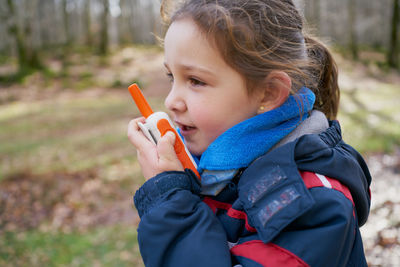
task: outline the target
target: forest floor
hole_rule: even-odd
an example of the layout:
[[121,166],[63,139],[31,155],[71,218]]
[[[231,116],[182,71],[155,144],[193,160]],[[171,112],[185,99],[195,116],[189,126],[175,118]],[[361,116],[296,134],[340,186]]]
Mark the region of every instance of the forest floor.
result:
[[[126,89],[131,82],[139,83],[154,109],[163,110],[163,101],[168,89],[168,80],[164,73],[162,53],[158,48],[129,47],[114,52],[108,58],[103,58],[75,53],[70,55],[67,68],[58,59],[47,58],[48,71],[35,73],[26,77],[18,83],[0,83],[0,236],[0,266],[64,266],[142,266],[137,243],[136,230],[139,219],[132,203],[132,195],[143,182],[135,152],[126,137],[126,128],[129,120],[139,115]],[[369,266],[400,266],[400,173],[400,108],[398,101],[400,94],[400,73],[393,71],[384,71],[370,58],[379,58],[380,54],[370,53],[362,56],[364,60],[352,62],[337,54],[342,92],[342,99],[339,117],[345,140],[359,150],[367,160],[373,178],[371,214],[367,223],[361,228]],[[16,69],[12,63],[0,62],[0,76],[8,75]]]

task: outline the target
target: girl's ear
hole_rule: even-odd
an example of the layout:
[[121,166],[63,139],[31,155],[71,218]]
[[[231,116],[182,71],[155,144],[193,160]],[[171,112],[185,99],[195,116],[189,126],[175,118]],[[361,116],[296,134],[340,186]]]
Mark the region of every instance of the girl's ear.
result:
[[272,110],[280,106],[285,102],[289,95],[292,86],[292,82],[290,76],[286,72],[282,71],[272,71],[265,79],[263,95],[261,100],[260,107],[258,113],[261,113]]

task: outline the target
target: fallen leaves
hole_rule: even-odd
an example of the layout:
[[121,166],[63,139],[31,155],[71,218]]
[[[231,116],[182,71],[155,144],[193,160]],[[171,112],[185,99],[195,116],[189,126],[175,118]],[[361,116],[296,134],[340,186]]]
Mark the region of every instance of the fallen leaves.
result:
[[134,189],[133,185],[131,190],[121,187],[120,183],[101,180],[95,171],[85,171],[77,173],[59,173],[37,176],[27,173],[20,173],[7,178],[0,183],[0,232],[9,231],[18,231],[38,228],[44,231],[66,231],[77,230],[84,231],[95,225],[111,224],[124,222],[135,225],[138,220],[137,215],[132,203],[132,193]]

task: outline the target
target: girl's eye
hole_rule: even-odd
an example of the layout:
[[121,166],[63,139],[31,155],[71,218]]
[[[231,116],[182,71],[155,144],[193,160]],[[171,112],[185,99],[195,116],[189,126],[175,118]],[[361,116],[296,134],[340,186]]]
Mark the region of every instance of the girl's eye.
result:
[[173,77],[172,73],[166,73],[167,76],[171,83],[174,81],[174,77]]
[[195,78],[189,78],[189,80],[191,84],[191,85],[196,86],[204,86],[207,84]]

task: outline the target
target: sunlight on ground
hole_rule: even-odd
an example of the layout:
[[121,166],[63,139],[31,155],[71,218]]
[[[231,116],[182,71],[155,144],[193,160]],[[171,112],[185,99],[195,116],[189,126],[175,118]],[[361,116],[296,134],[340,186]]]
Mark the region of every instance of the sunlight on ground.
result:
[[400,97],[400,75],[393,73],[385,74],[383,71],[356,63],[352,65],[338,55],[339,61],[339,70],[341,70],[339,77],[339,84],[341,88],[341,100],[338,118],[341,123],[344,139],[350,144],[355,147],[361,152],[392,152],[394,148],[400,146],[400,106],[397,101]]
[[[145,94],[154,110],[164,110],[163,101],[169,86],[162,64],[162,54],[158,48],[129,47],[113,53],[108,59],[83,57],[79,54],[72,56],[66,77],[60,74],[60,64],[52,61],[53,73],[49,78],[42,74],[35,74],[26,78],[22,84],[14,84],[0,90],[0,203],[7,211],[7,216],[0,216],[0,234],[8,233],[0,242],[0,266],[23,265],[98,265],[111,266],[116,262],[127,265],[142,264],[138,252],[136,236],[137,215],[132,203],[132,194],[144,182],[136,157],[136,152],[126,138],[126,129],[128,122],[139,114],[126,88],[131,82],[139,82]],[[390,151],[400,146],[400,106],[397,102],[400,95],[400,75],[384,72],[374,67],[348,61],[338,55],[342,93],[339,118],[345,140],[365,154]]]

